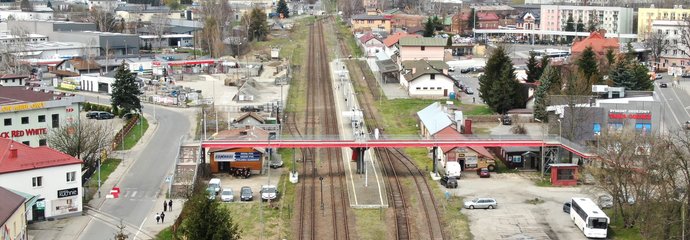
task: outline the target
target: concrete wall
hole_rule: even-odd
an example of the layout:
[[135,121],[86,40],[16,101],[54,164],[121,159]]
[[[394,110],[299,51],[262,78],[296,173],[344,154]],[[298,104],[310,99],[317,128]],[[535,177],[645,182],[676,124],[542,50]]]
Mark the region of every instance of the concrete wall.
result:
[[425,59],[430,60],[439,60],[444,61],[444,47],[424,47],[424,50],[421,50],[422,46],[401,46],[400,55],[400,61],[415,60]]

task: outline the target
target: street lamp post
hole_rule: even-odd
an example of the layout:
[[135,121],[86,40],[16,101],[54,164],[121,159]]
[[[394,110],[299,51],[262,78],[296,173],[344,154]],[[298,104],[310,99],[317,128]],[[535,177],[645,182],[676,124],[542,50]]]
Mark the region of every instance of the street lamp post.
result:
[[[562,141],[563,137],[562,136],[562,124],[561,119],[558,119],[559,127],[559,141],[563,142]],[[558,157],[560,163],[561,155],[561,147],[559,147],[558,150]]]
[[546,123],[539,119],[535,118],[534,119],[534,120],[542,123],[542,124],[546,124],[546,131],[544,132],[543,133],[542,145],[541,150],[541,164],[540,166],[541,170],[541,174],[543,178],[545,171],[545,166],[544,168],[545,162],[545,146],[546,136],[548,133],[548,123]]
[[325,179],[321,176],[319,176],[319,178],[321,186],[321,205],[320,205],[322,212],[322,216],[323,214],[324,207],[323,198],[323,179]]

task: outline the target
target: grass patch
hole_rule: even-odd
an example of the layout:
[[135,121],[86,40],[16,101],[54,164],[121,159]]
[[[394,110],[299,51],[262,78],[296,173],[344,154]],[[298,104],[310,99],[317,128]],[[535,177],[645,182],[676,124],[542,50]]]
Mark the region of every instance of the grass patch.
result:
[[[110,174],[114,171],[121,162],[122,161],[121,159],[113,158],[109,158],[107,159],[101,163],[101,183],[105,182],[108,178]],[[90,187],[97,188],[98,186],[98,171],[96,170],[93,175],[89,180],[86,186],[86,187]]]
[[603,211],[611,218],[611,222],[609,226],[608,231],[607,237],[610,239],[633,240],[640,240],[644,239],[640,233],[640,229],[636,227],[632,228],[624,228],[622,219],[620,216],[615,218],[611,217],[614,215],[614,209],[607,209]]
[[55,88],[62,91],[74,92],[77,92],[77,90],[68,88],[66,88],[58,86],[58,87]]
[[515,173],[520,172],[516,169],[510,169],[506,166],[504,162],[498,159],[495,160],[496,164],[496,172],[499,173]]
[[141,138],[146,132],[149,126],[148,123],[147,119],[145,117],[141,117],[141,122],[136,124],[132,129],[126,136],[124,140],[124,150],[128,150],[135,146]]
[[357,58],[363,56],[363,54],[362,49],[358,46],[354,37],[354,36],[349,28],[342,20],[339,16],[336,20],[337,24],[336,25],[338,35],[340,35],[344,40],[346,44],[346,46],[349,50],[353,57]]
[[531,199],[525,200],[525,203],[534,205],[541,204],[545,202],[543,199],[537,198],[533,198],[535,199]]
[[464,104],[462,105],[461,106],[461,111],[462,109],[464,115],[468,116],[485,115],[491,115],[495,113],[486,105],[482,104]]
[[544,177],[542,178],[538,178],[534,180],[536,186],[543,187],[551,187],[553,186],[550,180],[550,178]]
[[157,234],[156,233],[155,239],[158,240],[172,240],[173,238],[171,227],[167,227]]
[[460,197],[451,197],[446,200],[445,198],[439,197],[440,191],[439,189],[438,191],[434,191],[437,202],[440,202],[442,206],[442,218],[445,224],[444,228],[446,231],[448,236],[452,239],[466,240],[473,239],[472,233],[470,232],[469,221],[468,217],[464,214],[461,211],[463,204],[464,198]]
[[418,124],[417,120],[416,113],[425,107],[434,102],[434,100],[416,99],[394,99],[390,100],[386,100],[380,101],[379,113],[380,113],[383,119],[383,125],[387,134],[396,135],[419,135],[419,130],[416,125]]
[[360,239],[388,239],[386,230],[393,226],[386,225],[385,219],[386,215],[386,209],[353,209],[356,221],[355,220],[356,225],[355,226],[357,234]]
[[[289,221],[281,221],[281,215],[290,215],[282,213],[282,211],[287,209],[280,206],[290,206],[293,204],[285,204],[288,199],[280,199],[276,202],[272,202],[273,207],[270,207],[267,202],[261,202],[258,198],[254,201],[250,202],[241,202],[223,203],[221,206],[225,208],[232,217],[232,220],[237,224],[243,239],[281,239],[288,238],[290,228]],[[263,238],[258,235],[263,231]]]

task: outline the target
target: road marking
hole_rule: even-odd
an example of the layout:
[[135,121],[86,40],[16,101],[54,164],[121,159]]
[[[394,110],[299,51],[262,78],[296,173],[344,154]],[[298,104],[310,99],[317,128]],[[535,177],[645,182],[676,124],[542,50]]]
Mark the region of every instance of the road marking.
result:
[[[683,108],[687,115],[686,116],[690,117],[690,113],[688,112],[687,107],[683,106],[683,104],[681,100],[680,102],[680,98],[676,92],[675,88],[674,90],[673,88],[672,91],[676,97],[679,101],[680,104]],[[680,125],[680,122],[679,123]]]
[[133,191],[131,196],[128,197],[133,198],[136,196],[137,192],[138,191]]
[[134,236],[133,240],[136,240],[139,233],[140,233],[144,223],[145,223],[148,217],[145,217],[144,219],[139,226],[139,227],[135,235]]
[[[668,101],[666,101],[665,102],[668,107],[668,110],[672,115],[675,119],[677,124],[676,126],[679,126],[680,124],[680,122],[678,118],[672,109],[671,106]],[[660,90],[659,91],[660,95],[666,100],[668,100],[667,99],[664,93]]]

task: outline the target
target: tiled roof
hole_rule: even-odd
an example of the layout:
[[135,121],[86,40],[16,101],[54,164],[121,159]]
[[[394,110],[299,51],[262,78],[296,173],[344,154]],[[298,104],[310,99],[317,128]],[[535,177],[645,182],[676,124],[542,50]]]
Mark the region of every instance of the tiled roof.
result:
[[69,60],[76,70],[96,70],[100,69],[101,66],[94,60],[87,60],[79,58],[77,58]]
[[361,14],[359,15],[355,15],[351,17],[351,19],[356,20],[382,20],[389,19],[391,18],[383,15],[373,15]]
[[607,49],[611,48],[617,51],[620,45],[618,39],[614,38],[605,38],[603,33],[595,31],[590,34],[590,36],[580,41],[574,42],[570,52],[574,53],[579,53],[583,52],[586,47],[591,46],[593,51],[596,53],[604,53]]
[[262,123],[266,122],[265,121],[265,119],[258,114],[254,112],[248,112],[246,113],[245,113],[236,119],[237,122],[239,122],[245,119],[250,117],[253,118],[259,122]]
[[[77,164],[82,164],[82,161],[76,158],[46,146],[36,147],[31,147],[9,139],[4,139],[0,138],[0,173],[6,173],[22,171],[66,165]],[[16,149],[16,157],[12,155],[12,151],[9,149]]]
[[442,47],[446,46],[447,42],[447,40],[443,38],[438,38],[426,37],[418,38],[407,37],[399,39],[399,44],[402,46],[432,46],[436,47],[440,46]]
[[[467,137],[460,133],[454,128],[445,128],[433,136],[438,139],[467,139]],[[493,158],[493,155],[484,147],[478,146],[473,147],[468,147],[473,151],[483,157]],[[443,153],[446,153],[458,147],[444,146],[446,147],[441,147]]]
[[7,221],[17,210],[24,202],[25,198],[21,196],[16,194],[9,190],[2,187],[0,187],[0,201],[2,201],[2,204],[0,204],[0,226],[4,225]]
[[441,105],[439,102],[435,102],[421,110],[416,113],[422,123],[426,128],[429,131],[430,135],[433,135],[452,124],[452,122],[448,116],[443,110]]
[[[444,74],[443,70],[448,69],[448,65],[444,62],[439,60],[408,60],[402,62],[402,67],[406,70],[410,70],[407,74],[404,74],[405,79],[408,81],[412,81],[423,75],[428,74]],[[414,74],[411,70],[415,69]],[[448,78],[452,79],[449,75]]]
[[385,46],[389,47],[397,43],[401,38],[406,37],[416,38],[420,38],[422,37],[421,35],[411,34],[404,32],[397,32],[397,33],[390,35],[386,39],[385,38],[383,42]]
[[54,94],[50,92],[35,91],[31,88],[20,86],[11,86],[13,87],[5,86],[0,86],[0,106],[5,105],[10,105],[36,102],[49,101],[54,99]]
[[4,75],[0,75],[0,79],[18,79],[29,78],[29,75],[25,75],[11,74],[2,74]]
[[365,43],[372,39],[376,38],[375,37],[371,32],[369,32],[365,34],[360,37],[359,40],[361,43]]

